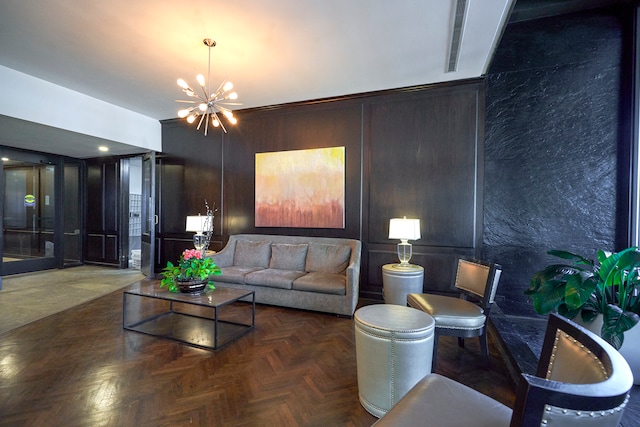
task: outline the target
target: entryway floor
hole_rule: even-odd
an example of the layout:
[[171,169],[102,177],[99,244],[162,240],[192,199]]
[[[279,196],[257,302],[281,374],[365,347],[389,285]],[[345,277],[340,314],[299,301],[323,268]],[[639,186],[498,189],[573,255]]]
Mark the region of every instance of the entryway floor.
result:
[[115,291],[146,277],[138,269],[121,269],[97,266],[80,266],[64,269],[35,272],[3,277],[0,293],[0,334],[23,325]]

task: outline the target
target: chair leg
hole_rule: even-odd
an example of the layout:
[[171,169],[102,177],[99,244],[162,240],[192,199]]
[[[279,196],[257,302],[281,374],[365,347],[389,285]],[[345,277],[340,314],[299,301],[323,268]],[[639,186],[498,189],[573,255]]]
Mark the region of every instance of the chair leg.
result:
[[434,333],[434,337],[433,344],[434,344],[433,348],[432,361],[432,366],[431,371],[433,374],[436,370],[437,351],[438,347],[438,340],[439,336],[437,332]]
[[488,344],[487,330],[485,327],[484,333],[479,336],[482,355],[484,361],[487,365],[489,363]]

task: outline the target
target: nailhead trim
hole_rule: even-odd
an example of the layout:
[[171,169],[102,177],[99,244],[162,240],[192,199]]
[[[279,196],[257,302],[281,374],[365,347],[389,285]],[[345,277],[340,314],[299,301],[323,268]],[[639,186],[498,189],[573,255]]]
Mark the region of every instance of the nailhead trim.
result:
[[[628,393],[624,402],[617,407],[608,410],[584,412],[580,410],[571,410],[564,408],[555,407],[550,405],[545,405],[545,414],[541,422],[542,425],[547,425],[550,419],[553,415],[557,416],[562,415],[579,418],[580,417],[591,417],[589,418],[604,417],[614,415],[618,412],[622,411],[628,403],[630,395]],[[555,414],[551,413],[555,411]]]

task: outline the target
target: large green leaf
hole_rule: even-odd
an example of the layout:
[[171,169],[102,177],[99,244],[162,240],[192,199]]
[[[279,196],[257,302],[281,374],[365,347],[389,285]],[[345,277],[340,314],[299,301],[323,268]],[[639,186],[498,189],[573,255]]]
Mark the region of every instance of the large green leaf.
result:
[[583,257],[580,255],[572,253],[567,251],[559,250],[550,250],[546,253],[560,258],[574,261],[574,265],[578,265],[582,264],[592,266],[594,266],[594,261]]
[[565,290],[565,302],[568,308],[572,310],[580,309],[589,299],[596,288],[598,282],[594,276],[588,277],[584,280],[584,276],[581,274],[575,274],[573,275],[567,276],[567,280]]
[[533,294],[532,296],[534,308],[538,314],[548,314],[556,310],[559,305],[564,302],[565,288],[565,282],[557,280],[548,280],[541,285],[537,293]]
[[609,303],[605,308],[603,315],[603,324],[601,334],[602,337],[614,347],[619,350],[622,345],[624,340],[624,332],[636,325],[640,319],[640,316],[632,312],[624,311],[619,307]]
[[560,315],[568,319],[572,319],[579,315],[582,311],[579,309],[572,309],[568,308],[566,304],[563,303],[558,306],[557,311]]

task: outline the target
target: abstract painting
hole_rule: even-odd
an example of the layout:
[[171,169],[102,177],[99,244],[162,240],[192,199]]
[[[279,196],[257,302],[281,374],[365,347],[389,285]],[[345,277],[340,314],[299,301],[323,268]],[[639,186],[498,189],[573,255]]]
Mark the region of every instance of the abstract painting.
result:
[[345,147],[326,148],[263,153],[256,153],[255,214],[256,227],[338,228],[345,228]]

